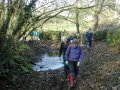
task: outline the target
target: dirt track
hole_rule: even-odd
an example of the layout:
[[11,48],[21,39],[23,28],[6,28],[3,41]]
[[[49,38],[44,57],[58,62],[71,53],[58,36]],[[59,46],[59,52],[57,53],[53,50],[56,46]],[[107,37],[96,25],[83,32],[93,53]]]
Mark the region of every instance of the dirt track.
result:
[[[91,51],[87,51],[85,47],[83,47],[83,52],[84,58],[83,56],[84,63],[82,64],[81,65],[79,73],[78,80],[76,87],[71,90],[111,90],[115,89],[116,90],[120,90],[120,86],[119,88],[120,82],[120,54],[109,48],[107,46],[105,42],[99,42],[94,45]],[[32,73],[27,75],[25,79],[22,81],[22,85],[18,86],[20,87],[16,89],[19,90],[67,90],[69,89],[68,85],[68,81],[64,79],[64,75],[63,68],[60,68],[60,69],[52,71],[40,72],[32,72]]]

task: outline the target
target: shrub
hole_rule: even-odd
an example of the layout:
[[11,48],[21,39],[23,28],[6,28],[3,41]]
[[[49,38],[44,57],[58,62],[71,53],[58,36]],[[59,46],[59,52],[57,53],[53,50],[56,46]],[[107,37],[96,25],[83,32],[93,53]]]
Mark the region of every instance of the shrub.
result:
[[102,30],[104,31],[96,31],[93,36],[93,38],[95,41],[99,41],[106,40],[107,36],[107,30]]
[[120,28],[118,31],[117,29],[114,33],[113,31],[109,32],[107,37],[107,41],[109,44],[109,45],[114,47],[115,46],[120,52]]
[[[29,60],[23,55],[20,53],[25,49],[29,49],[26,45],[24,48],[22,44],[21,43],[20,47],[16,47],[20,44],[19,42],[15,42],[15,39],[13,37],[9,37],[5,39],[4,40],[3,44],[1,44],[0,53],[0,78],[2,78],[2,80],[5,80],[3,81],[7,83],[5,84],[9,84],[13,85],[13,84],[15,85],[16,80],[22,76],[23,76],[23,74],[30,72],[32,69],[32,67]],[[0,82],[1,85],[3,83],[1,82]]]
[[42,32],[42,35],[43,39],[50,40],[59,40],[62,33],[63,32],[55,31],[48,31],[46,32]]

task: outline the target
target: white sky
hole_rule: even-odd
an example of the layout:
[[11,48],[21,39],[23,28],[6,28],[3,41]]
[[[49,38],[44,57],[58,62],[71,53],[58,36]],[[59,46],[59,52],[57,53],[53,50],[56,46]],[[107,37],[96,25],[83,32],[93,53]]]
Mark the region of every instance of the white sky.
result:
[[116,3],[120,5],[120,0],[116,0]]
[[[38,0],[36,4],[36,6],[37,8],[43,5],[45,6],[43,7],[49,7],[47,6],[51,5],[53,6],[50,6],[54,8],[54,4],[55,6],[58,5],[58,7],[61,7],[65,5],[66,6],[74,4],[76,1],[77,0]],[[79,2],[78,6],[82,6],[80,7],[88,5],[90,6],[94,4],[94,0],[78,0]],[[49,2],[52,2],[46,5],[45,4]]]
[[[38,0],[36,4],[36,8],[43,6],[44,7],[40,8],[40,10],[45,9],[45,8],[50,10],[53,9],[58,8],[63,6],[67,6],[72,4],[75,3],[76,0]],[[91,6],[95,4],[95,2],[94,4],[95,0],[77,0],[79,1],[78,6],[83,7],[87,6]],[[120,4],[120,0],[114,0],[116,1],[116,5],[119,6]],[[24,0],[28,2],[31,0]],[[6,1],[8,0],[4,0]],[[3,0],[0,0],[1,1]]]

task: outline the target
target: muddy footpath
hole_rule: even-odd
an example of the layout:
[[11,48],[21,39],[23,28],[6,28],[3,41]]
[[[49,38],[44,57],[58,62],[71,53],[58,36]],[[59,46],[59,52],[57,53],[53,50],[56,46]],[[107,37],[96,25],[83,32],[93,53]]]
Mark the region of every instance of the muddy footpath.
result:
[[[85,46],[82,46],[83,52],[83,60],[80,67],[77,81],[77,85],[73,88],[71,90],[120,90],[120,53],[116,52],[117,51],[113,49],[108,47],[106,43],[107,42],[98,42],[96,43],[95,43],[90,51],[87,50]],[[18,86],[15,90],[70,90],[69,86],[68,84],[68,80],[64,78],[64,72],[63,67],[60,67],[60,68],[52,70],[38,71],[33,70],[32,72],[24,76]],[[32,62],[35,65],[38,59],[37,58],[41,56],[47,52],[49,52],[52,50],[59,50],[59,43],[54,41],[55,42],[49,41],[44,41],[44,43],[40,42],[38,45],[38,43],[30,44],[34,49],[36,52],[36,58],[35,56]]]

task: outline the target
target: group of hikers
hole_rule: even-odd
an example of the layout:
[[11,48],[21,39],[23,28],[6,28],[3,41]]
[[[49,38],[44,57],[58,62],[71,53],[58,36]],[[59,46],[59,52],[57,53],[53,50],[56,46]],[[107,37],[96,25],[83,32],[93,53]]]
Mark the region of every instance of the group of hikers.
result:
[[[76,81],[79,69],[80,63],[81,63],[83,54],[82,53],[82,49],[80,45],[80,42],[78,38],[74,38],[71,36],[67,37],[69,38],[63,38],[60,46],[60,51],[59,56],[60,58],[62,54],[63,55],[64,71],[66,80],[68,78],[69,78],[70,86],[72,87],[76,85]],[[87,49],[90,50],[92,44],[92,40],[93,32],[92,34],[91,29],[88,29],[90,30],[86,33],[87,45]]]
[[37,31],[31,31],[29,34],[31,38],[31,40],[40,40],[41,38],[41,33]]

